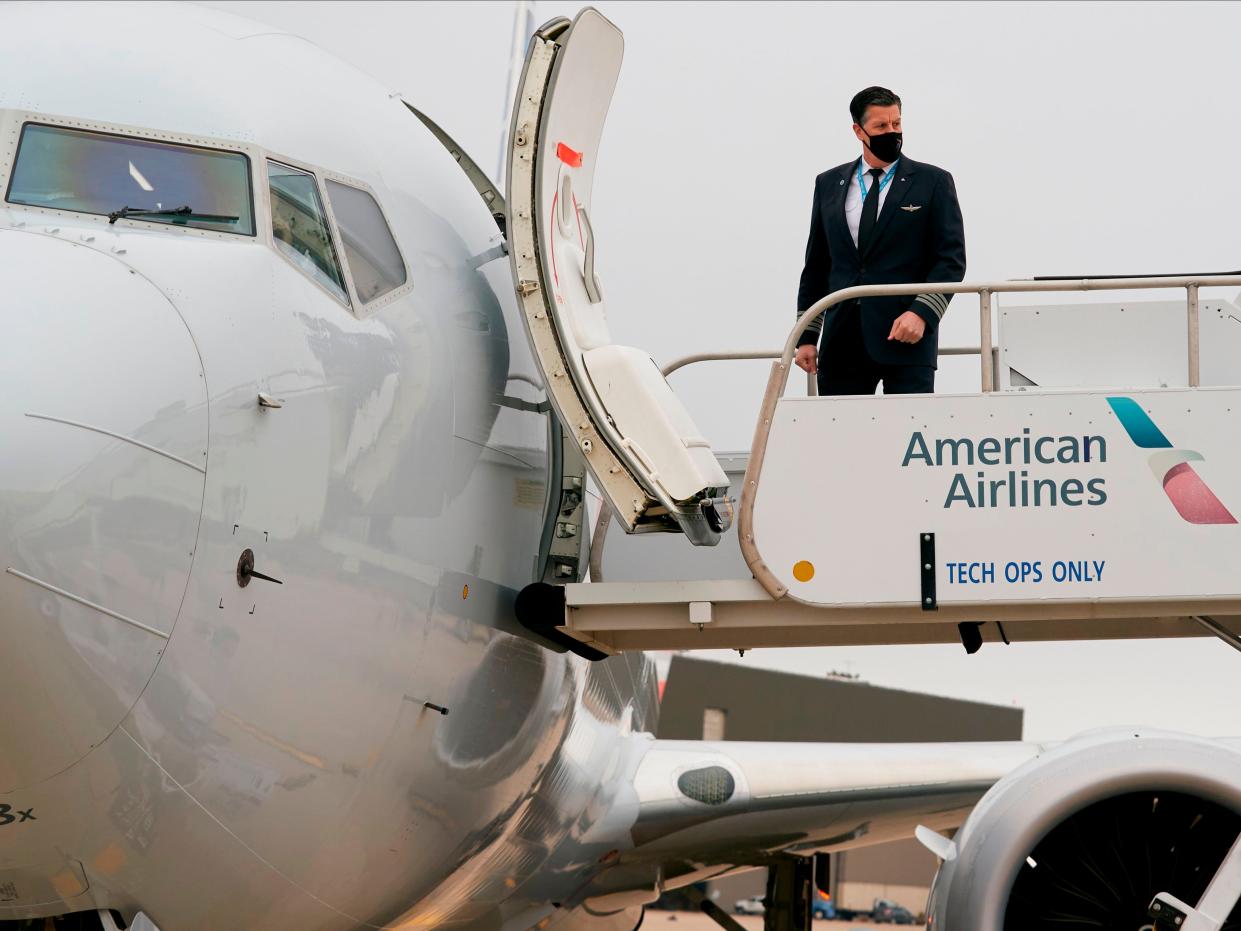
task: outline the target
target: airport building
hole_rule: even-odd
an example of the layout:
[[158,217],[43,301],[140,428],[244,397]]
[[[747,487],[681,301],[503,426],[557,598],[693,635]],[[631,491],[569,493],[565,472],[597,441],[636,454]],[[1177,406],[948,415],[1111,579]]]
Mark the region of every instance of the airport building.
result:
[[[1023,710],[1018,708],[990,705],[874,686],[855,680],[834,676],[819,678],[677,655],[672,658],[664,690],[657,737],[671,739],[860,742],[1018,740],[1022,738]],[[877,897],[892,900],[916,914],[923,910],[936,867],[935,857],[913,839],[850,851],[833,856],[829,894],[845,907],[868,909]],[[765,893],[766,870],[756,870],[711,884],[710,893],[720,906],[730,910],[736,900]]]

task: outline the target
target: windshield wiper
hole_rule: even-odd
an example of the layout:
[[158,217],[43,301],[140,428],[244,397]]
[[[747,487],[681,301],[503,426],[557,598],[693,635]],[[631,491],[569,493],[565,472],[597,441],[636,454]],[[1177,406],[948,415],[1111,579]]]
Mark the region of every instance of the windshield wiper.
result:
[[219,215],[196,213],[189,205],[184,205],[169,209],[155,209],[133,208],[127,206],[108,214],[109,224],[114,224],[118,219],[132,216],[136,217],[149,216],[172,216],[209,222],[237,222],[240,218],[236,216]]

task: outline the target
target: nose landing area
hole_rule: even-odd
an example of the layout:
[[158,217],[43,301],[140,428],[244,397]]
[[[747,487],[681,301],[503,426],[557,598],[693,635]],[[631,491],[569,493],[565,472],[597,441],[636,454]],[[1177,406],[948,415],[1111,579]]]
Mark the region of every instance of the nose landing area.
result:
[[61,240],[25,232],[0,231],[0,282],[4,282],[4,334],[0,341],[0,707],[11,710],[0,717],[0,797],[63,771],[108,736],[134,704],[159,661],[180,609],[195,549],[202,503],[208,433],[207,394],[200,361],[190,334],[169,300],[147,281],[108,255]]

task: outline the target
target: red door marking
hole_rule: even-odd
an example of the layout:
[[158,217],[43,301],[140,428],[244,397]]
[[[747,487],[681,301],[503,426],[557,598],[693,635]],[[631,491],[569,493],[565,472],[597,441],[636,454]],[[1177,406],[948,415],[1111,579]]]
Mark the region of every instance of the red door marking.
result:
[[577,168],[581,167],[583,159],[583,153],[575,150],[571,148],[561,141],[557,146],[556,153],[557,157],[563,162],[571,167]]

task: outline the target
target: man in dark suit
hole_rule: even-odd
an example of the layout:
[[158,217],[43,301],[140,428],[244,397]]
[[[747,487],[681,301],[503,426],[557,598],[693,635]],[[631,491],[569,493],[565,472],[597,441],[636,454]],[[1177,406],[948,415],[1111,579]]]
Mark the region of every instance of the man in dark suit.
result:
[[[952,175],[938,167],[913,161],[902,154],[901,101],[891,90],[870,86],[856,95],[850,105],[854,134],[863,145],[860,158],[820,174],[816,179],[810,231],[798,296],[798,316],[828,293],[856,285],[961,281],[965,271],[965,249],[962,219]],[[871,297],[835,306],[812,324],[800,339],[795,363],[805,371],[817,374],[820,395],[872,394],[881,380],[886,394],[933,392],[938,345],[937,329],[952,295],[925,292],[914,297]]]

